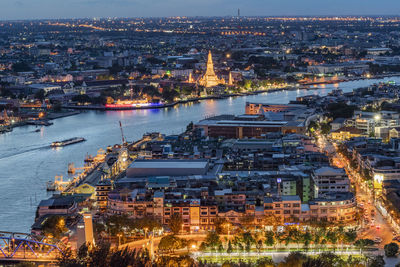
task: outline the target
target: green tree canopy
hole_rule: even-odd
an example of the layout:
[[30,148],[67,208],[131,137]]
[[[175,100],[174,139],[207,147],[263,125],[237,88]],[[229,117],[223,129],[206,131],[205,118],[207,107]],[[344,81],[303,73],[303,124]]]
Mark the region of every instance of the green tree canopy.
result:
[[182,229],[183,221],[181,215],[178,213],[174,213],[171,217],[169,222],[168,225],[171,230],[174,234],[178,234]]
[[395,257],[397,254],[399,250],[399,247],[397,243],[392,242],[390,243],[385,245],[384,247],[385,255],[388,257]]

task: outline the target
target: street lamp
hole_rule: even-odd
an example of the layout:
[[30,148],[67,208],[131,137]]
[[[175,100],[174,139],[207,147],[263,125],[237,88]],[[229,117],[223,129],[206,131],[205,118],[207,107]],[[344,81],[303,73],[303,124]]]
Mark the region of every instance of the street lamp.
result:
[[122,234],[117,234],[118,238],[118,246],[119,248],[121,244],[121,240]]

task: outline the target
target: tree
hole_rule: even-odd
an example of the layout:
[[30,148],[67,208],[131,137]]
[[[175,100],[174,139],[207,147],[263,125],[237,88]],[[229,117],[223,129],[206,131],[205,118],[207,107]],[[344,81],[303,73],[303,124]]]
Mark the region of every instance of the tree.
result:
[[178,213],[174,213],[171,217],[169,222],[168,225],[171,230],[174,234],[178,234],[182,229],[183,221],[181,215]]
[[338,102],[340,103],[330,103],[327,107],[327,111],[329,112],[329,116],[333,118],[333,119],[340,118],[348,118],[352,117],[356,108],[356,106],[350,106],[343,102]]
[[55,215],[57,216],[51,216],[47,218],[44,222],[42,226],[42,230],[45,236],[51,236],[58,239],[61,238],[64,233],[68,230],[65,225],[65,218],[62,216]]
[[227,253],[232,253],[233,251],[232,244],[230,240],[228,242]]
[[329,133],[331,129],[331,128],[330,124],[326,123],[321,123],[321,133],[324,135],[330,134]]
[[169,89],[164,89],[162,93],[162,97],[165,101],[169,102],[173,102],[175,98],[179,96],[179,94],[176,90],[172,89],[168,90]]
[[301,243],[302,238],[301,233],[297,228],[294,228],[290,230],[288,235],[289,235],[291,241],[292,241],[298,245],[299,245],[300,241]]
[[215,217],[214,224],[215,230],[217,234],[222,234],[226,232],[224,227],[227,222],[228,221],[224,218],[218,217],[216,219]]
[[319,129],[319,124],[315,121],[311,121],[308,126],[308,131],[313,132],[314,132],[314,131]]
[[15,63],[12,66],[12,70],[15,72],[27,72],[32,70],[32,69],[28,63],[24,61],[19,62]]
[[59,257],[57,259],[58,266],[63,267],[70,267],[75,266],[73,267],[85,266],[79,264],[77,259],[74,255],[71,249],[71,248],[68,247],[61,252],[63,253],[59,253]]
[[107,261],[109,253],[110,253],[110,247],[109,243],[101,242],[98,244],[90,250],[88,252],[88,259],[89,266],[108,267],[109,265]]
[[34,96],[36,100],[37,99],[41,101],[43,101],[45,98],[45,91],[42,89],[41,89],[37,91]]
[[203,241],[200,245],[199,250],[204,252],[204,250],[205,252],[207,248],[207,244],[204,242]]
[[246,251],[249,252],[250,252],[251,248],[252,245],[256,243],[255,239],[254,238],[250,232],[244,232],[243,234],[242,232],[242,236],[241,238],[243,242],[245,245]]
[[362,251],[365,247],[372,246],[375,244],[373,240],[369,239],[360,239],[358,240],[353,244]]
[[147,250],[142,250],[138,251],[134,250],[129,250],[127,247],[123,250],[111,250],[109,243],[100,242],[95,246],[91,246],[90,248],[85,244],[80,247],[76,255],[73,254],[70,248],[65,249],[57,260],[58,262],[57,266],[64,267],[108,267],[131,266],[149,266],[150,260]]
[[174,235],[168,235],[161,238],[158,248],[163,251],[166,251],[173,252],[177,249],[183,248],[184,244],[183,240]]
[[312,237],[311,233],[308,231],[307,231],[303,234],[302,239],[303,244],[304,242],[304,247],[306,247],[307,248],[310,244],[313,238]]
[[333,231],[335,230],[330,230],[332,231],[327,232],[326,236],[327,242],[328,240],[331,244],[336,245],[337,241],[338,241],[338,237],[337,232]]
[[189,132],[193,130],[193,127],[194,125],[192,120],[187,126],[186,128],[186,132]]
[[274,246],[276,244],[275,235],[273,231],[268,231],[266,232],[265,233],[265,240],[264,242],[266,246]]
[[115,236],[121,232],[121,229],[125,228],[131,230],[133,229],[133,224],[132,226],[133,221],[126,215],[112,215],[108,217],[107,218],[105,222],[107,232],[111,235]]
[[21,262],[16,265],[14,266],[17,267],[36,267],[37,265],[33,263],[29,262]]
[[383,256],[379,256],[381,255],[369,258],[368,263],[368,267],[380,267],[385,266],[385,262]]
[[147,228],[149,230],[147,231],[152,231],[157,228],[161,228],[162,227],[161,223],[153,218],[147,217],[142,218],[138,219],[134,221],[133,220],[132,227],[138,229],[143,229]]
[[209,248],[211,248],[213,250],[217,249],[222,243],[219,235],[214,231],[209,231],[205,240],[205,242]]
[[318,259],[320,259],[322,263],[322,266],[344,266],[345,264],[345,262],[337,255],[331,252],[324,252],[318,256]]
[[388,244],[387,243],[384,247],[385,255],[387,257],[395,257],[399,250],[399,247],[397,243],[392,242]]
[[257,259],[255,266],[260,267],[274,267],[275,265],[275,264],[271,258],[267,257],[265,257]]
[[282,266],[298,267],[302,267],[303,263],[307,261],[307,257],[305,254],[298,252],[291,252],[284,260],[282,263],[285,264]]
[[91,98],[88,95],[84,94],[79,94],[81,95],[77,95],[73,97],[72,98],[71,100],[75,102],[81,103],[82,104],[91,102]]
[[256,248],[259,253],[263,247],[263,243],[261,239],[259,239],[256,243]]
[[351,229],[349,230],[344,233],[344,237],[343,239],[345,243],[350,244],[354,243],[357,237],[357,231],[355,229]]

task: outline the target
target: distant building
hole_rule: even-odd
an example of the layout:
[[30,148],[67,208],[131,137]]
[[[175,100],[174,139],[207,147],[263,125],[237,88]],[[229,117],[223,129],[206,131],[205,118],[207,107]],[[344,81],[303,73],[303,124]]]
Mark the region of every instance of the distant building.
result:
[[369,55],[373,55],[377,56],[392,52],[392,49],[391,48],[387,48],[383,47],[384,48],[371,48],[367,49],[367,54]]
[[331,64],[327,64],[315,65],[307,66],[307,70],[309,73],[318,74],[337,74],[348,73],[361,74],[365,72],[369,71],[369,65],[365,63],[357,63],[353,62],[355,63],[345,63]]
[[350,181],[345,171],[342,169],[330,167],[322,167],[315,170],[313,173],[312,177],[314,181],[315,189],[315,197],[324,197],[327,193],[336,192],[349,192],[350,188]]
[[356,137],[360,137],[364,136],[367,137],[368,135],[362,130],[358,129],[354,127],[341,127],[341,128],[331,132],[331,138],[338,141],[342,141],[349,140],[352,138]]
[[203,175],[207,173],[208,169],[208,161],[204,160],[178,160],[172,159],[170,160],[135,160],[128,168],[126,172],[127,177],[137,177],[160,176],[172,176],[195,175]]

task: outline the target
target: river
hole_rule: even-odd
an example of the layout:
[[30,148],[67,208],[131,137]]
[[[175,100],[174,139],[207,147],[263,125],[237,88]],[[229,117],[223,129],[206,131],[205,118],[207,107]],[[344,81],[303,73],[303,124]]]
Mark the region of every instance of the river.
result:
[[[46,193],[46,182],[54,179],[54,175],[66,175],[68,163],[74,163],[76,167],[82,167],[84,158],[87,153],[95,155],[98,149],[121,142],[121,135],[119,127],[119,121],[123,123],[124,134],[128,141],[138,140],[145,132],[157,131],[168,134],[176,134],[182,132],[188,123],[197,121],[209,115],[228,114],[244,114],[245,102],[287,103],[297,97],[312,94],[325,95],[333,89],[338,87],[345,92],[349,92],[355,88],[364,87],[383,80],[392,80],[400,84],[400,77],[377,80],[364,80],[345,82],[338,85],[324,85],[316,86],[311,90],[281,91],[241,97],[235,97],[219,100],[207,100],[196,103],[181,104],[167,109],[120,111],[87,111],[75,116],[61,118],[53,121],[55,125],[40,128],[40,132],[35,132],[35,126],[27,126],[16,128],[11,132],[0,136],[0,231],[9,231],[29,232],[34,220],[37,205],[43,199],[50,197],[51,193]],[[53,149],[49,147],[52,141],[67,139],[75,136],[87,138],[85,142],[57,149]]]

